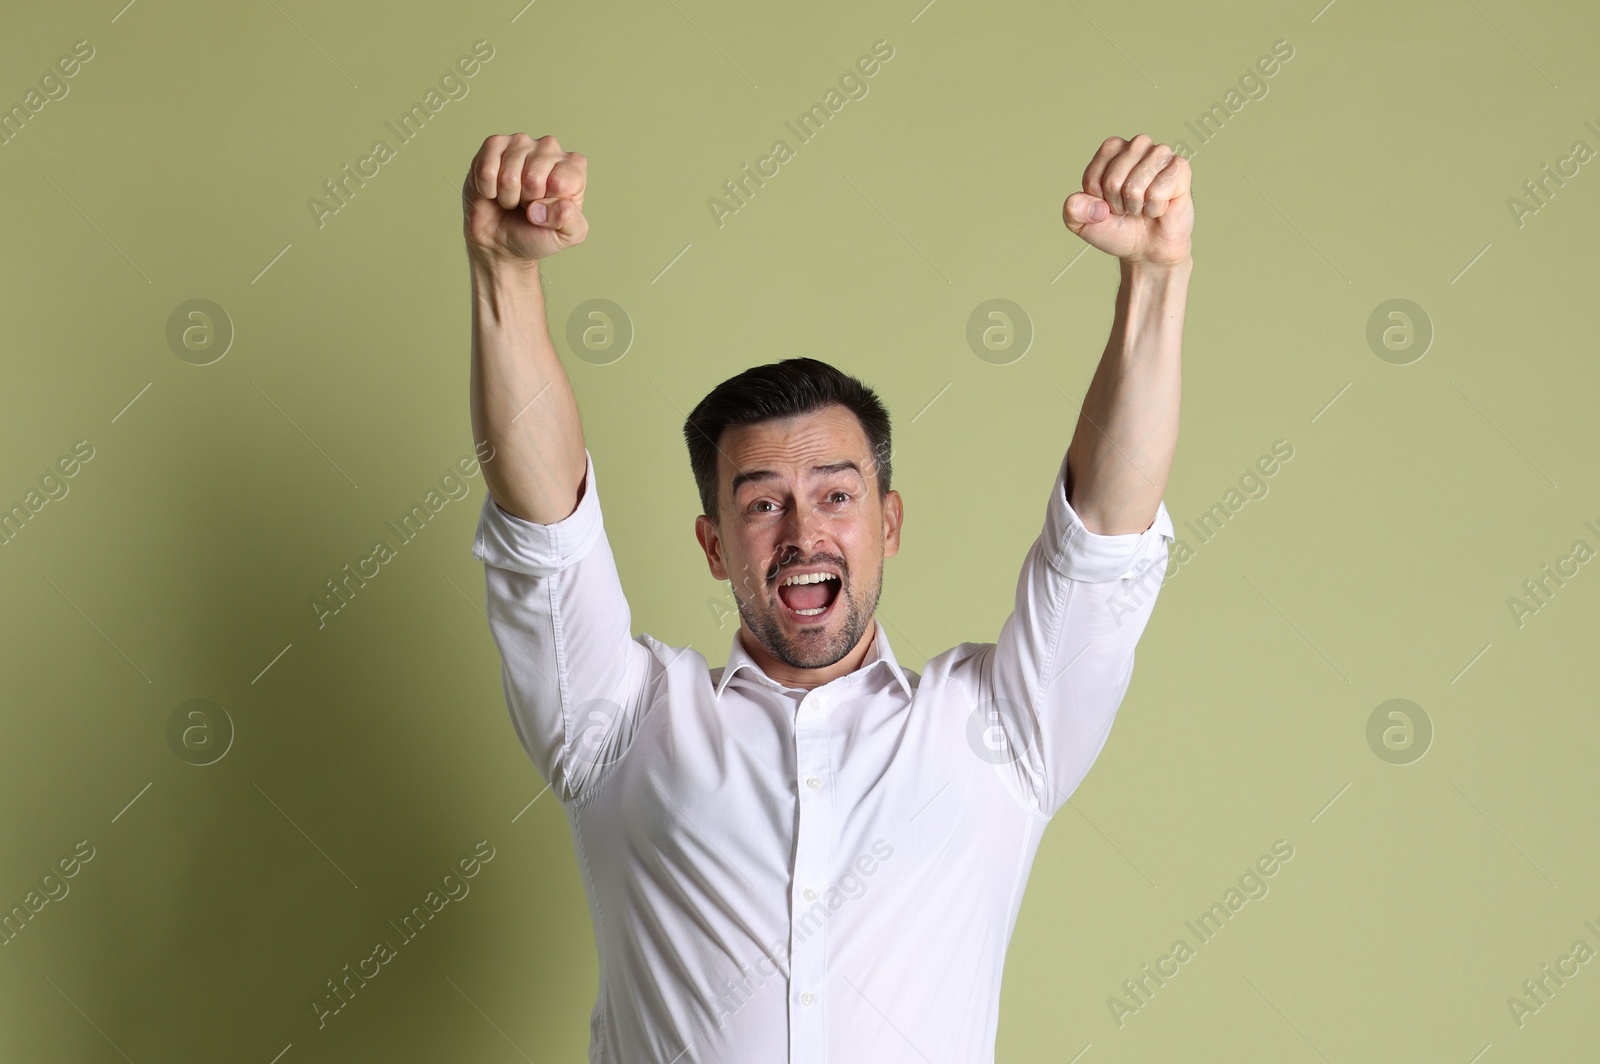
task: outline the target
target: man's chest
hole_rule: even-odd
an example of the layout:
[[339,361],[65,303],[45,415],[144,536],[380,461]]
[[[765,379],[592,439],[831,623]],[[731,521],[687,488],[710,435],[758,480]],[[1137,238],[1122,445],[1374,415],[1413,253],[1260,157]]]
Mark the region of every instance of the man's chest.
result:
[[938,874],[937,862],[982,860],[1002,821],[1015,821],[1021,809],[999,786],[995,766],[971,748],[965,714],[937,702],[880,696],[856,701],[785,696],[732,697],[732,689],[721,698],[656,703],[580,813],[587,834],[605,844],[590,848],[594,872],[622,879],[657,876],[698,891],[805,902],[807,890],[820,895],[892,854],[898,880]]

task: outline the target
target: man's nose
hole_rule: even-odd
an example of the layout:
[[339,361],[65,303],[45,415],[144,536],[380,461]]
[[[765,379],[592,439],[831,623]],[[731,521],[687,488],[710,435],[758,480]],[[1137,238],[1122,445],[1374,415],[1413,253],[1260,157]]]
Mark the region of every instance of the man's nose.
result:
[[797,553],[802,556],[807,556],[815,552],[822,543],[823,518],[816,506],[798,501],[792,506],[783,528],[784,536],[782,546],[787,553]]

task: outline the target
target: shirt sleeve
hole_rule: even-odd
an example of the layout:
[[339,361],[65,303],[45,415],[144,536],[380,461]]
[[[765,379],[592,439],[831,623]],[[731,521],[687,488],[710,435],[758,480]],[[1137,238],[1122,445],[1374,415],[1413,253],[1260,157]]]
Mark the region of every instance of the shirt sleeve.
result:
[[604,776],[606,768],[621,756],[637,724],[650,651],[631,637],[631,616],[605,532],[592,456],[587,452],[583,491],[573,514],[550,525],[538,524],[508,513],[486,492],[471,554],[485,564],[487,621],[501,655],[504,692],[514,729],[535,766],[563,803],[577,800]]
[[1136,646],[1152,613],[1164,578],[1174,526],[1162,499],[1150,526],[1142,532],[1108,535],[1089,532],[1066,498],[1066,460],[1063,456],[1047,507],[1043,529],[1025,556],[1017,582],[1014,607],[992,649],[986,681],[979,686],[990,728],[1005,756],[991,759],[1008,764],[1042,816],[1052,817],[1076,789],[1100,753],[1132,676]]

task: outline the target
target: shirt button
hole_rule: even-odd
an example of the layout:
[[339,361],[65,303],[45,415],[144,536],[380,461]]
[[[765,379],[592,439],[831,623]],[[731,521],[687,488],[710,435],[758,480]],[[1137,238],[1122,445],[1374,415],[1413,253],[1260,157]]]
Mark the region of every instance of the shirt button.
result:
[[810,992],[806,992],[801,995],[801,1001],[804,1005],[809,1006],[813,1004],[815,1000],[815,996]]
[[817,777],[809,777],[806,782],[808,787],[815,790],[821,787],[821,780]]
[[812,901],[816,899],[817,896],[816,891],[810,888],[806,888],[803,892],[804,899],[808,901]]

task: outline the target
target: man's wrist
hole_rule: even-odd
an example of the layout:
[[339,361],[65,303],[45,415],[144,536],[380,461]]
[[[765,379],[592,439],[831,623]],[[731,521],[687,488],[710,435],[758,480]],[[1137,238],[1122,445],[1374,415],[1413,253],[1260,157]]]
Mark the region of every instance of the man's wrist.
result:
[[1125,340],[1132,344],[1135,337],[1145,334],[1148,325],[1162,321],[1175,320],[1181,323],[1193,261],[1187,254],[1182,260],[1155,263],[1120,259],[1119,312],[1126,315],[1128,324]]
[[1157,262],[1127,258],[1119,260],[1122,274],[1127,277],[1174,278],[1187,277],[1193,268],[1193,256],[1186,253],[1182,259],[1171,261]]
[[519,257],[469,244],[467,249],[468,253],[469,265],[475,273],[537,276],[539,271],[538,260]]
[[544,308],[542,280],[535,260],[520,259],[469,247],[469,268],[475,304],[484,307],[495,322],[529,312],[543,318]]

